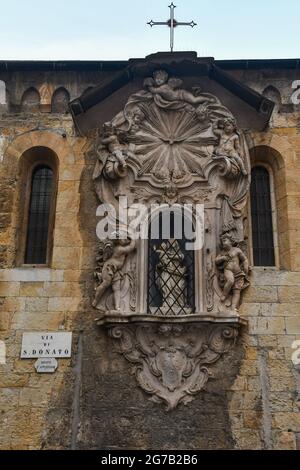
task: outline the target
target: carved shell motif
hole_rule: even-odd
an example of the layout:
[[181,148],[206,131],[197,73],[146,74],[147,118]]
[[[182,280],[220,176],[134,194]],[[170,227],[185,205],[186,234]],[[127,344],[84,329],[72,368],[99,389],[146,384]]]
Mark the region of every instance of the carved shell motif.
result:
[[165,110],[161,109],[154,103],[147,105],[147,118],[140,124],[140,128],[129,140],[135,145],[134,152],[139,169],[139,175],[152,174],[152,177],[160,182],[173,180],[182,183],[192,174],[204,177],[202,168],[207,158],[211,156],[216,140],[209,126],[204,126],[199,121],[195,112],[183,110]]

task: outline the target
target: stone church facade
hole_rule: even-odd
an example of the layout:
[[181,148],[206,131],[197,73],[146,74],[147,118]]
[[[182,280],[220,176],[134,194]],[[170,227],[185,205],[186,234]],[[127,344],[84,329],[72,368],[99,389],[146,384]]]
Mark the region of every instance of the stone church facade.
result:
[[[300,258],[297,251],[300,243],[300,107],[298,100],[299,60],[258,60],[216,61],[189,53],[156,53],[144,59],[104,62],[0,62],[0,449],[300,449]],[[37,374],[34,365],[36,359],[20,358],[23,334],[30,332],[72,332],[72,357],[58,359],[58,369],[52,374]],[[160,232],[152,239],[147,236],[136,239],[119,213],[122,197],[133,207],[145,210],[142,225],[146,236],[156,224]],[[109,223],[114,227],[109,238],[99,235],[100,203],[114,209]],[[192,236],[176,237],[175,224],[189,222],[202,244],[190,249]],[[170,233],[165,237],[160,230],[166,214],[172,212]]]

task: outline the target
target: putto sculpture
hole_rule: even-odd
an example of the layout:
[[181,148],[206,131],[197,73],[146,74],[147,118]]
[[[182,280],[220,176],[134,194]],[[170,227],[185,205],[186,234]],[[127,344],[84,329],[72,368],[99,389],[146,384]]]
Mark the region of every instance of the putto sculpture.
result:
[[249,285],[249,264],[248,259],[244,253],[239,247],[235,246],[234,238],[230,235],[225,233],[221,237],[221,253],[216,258],[216,263],[219,273],[219,282],[222,288],[221,302],[226,303],[226,307],[230,307],[234,310],[237,310],[239,306],[241,291]]
[[181,88],[183,84],[182,80],[175,78],[169,78],[168,73],[162,70],[159,70],[153,73],[153,78],[149,78],[144,81],[144,86],[154,97],[154,101],[162,107],[166,107],[170,109],[179,109],[183,107],[187,110],[193,111],[194,108],[188,106],[190,105],[194,106],[206,103],[214,103],[215,99],[211,97],[201,95],[197,96],[191,92]]
[[235,120],[229,118],[222,120],[217,121],[217,127],[213,127],[213,131],[216,136],[219,137],[219,143],[214,152],[213,158],[228,158],[234,161],[238,168],[244,176],[247,176],[247,171],[242,157],[241,156],[241,149],[238,135],[236,131],[236,125]]
[[112,288],[114,301],[114,306],[115,310],[120,310],[120,299],[121,287],[122,271],[127,255],[131,253],[135,248],[135,240],[131,240],[130,238],[122,238],[122,234],[118,233],[113,233],[112,236],[117,238],[111,242],[107,243],[101,253],[97,260],[103,263],[101,273],[96,272],[96,278],[99,283],[95,289],[95,298],[92,306],[97,307],[103,295],[110,286]]

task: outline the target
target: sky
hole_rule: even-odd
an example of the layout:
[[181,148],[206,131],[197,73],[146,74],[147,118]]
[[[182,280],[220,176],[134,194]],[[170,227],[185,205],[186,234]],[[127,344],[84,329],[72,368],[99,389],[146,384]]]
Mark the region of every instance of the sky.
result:
[[[140,58],[155,52],[169,50],[169,28],[165,26],[150,27],[146,23],[152,19],[156,21],[166,21],[169,17],[169,0],[51,0],[47,2],[39,0],[0,0],[1,25],[0,30],[0,60],[126,60],[130,58]],[[175,51],[197,51],[198,56],[209,56],[218,59],[300,58],[300,0],[173,0],[176,6],[175,17],[178,21],[194,21],[198,24],[195,28],[179,27],[175,30]]]

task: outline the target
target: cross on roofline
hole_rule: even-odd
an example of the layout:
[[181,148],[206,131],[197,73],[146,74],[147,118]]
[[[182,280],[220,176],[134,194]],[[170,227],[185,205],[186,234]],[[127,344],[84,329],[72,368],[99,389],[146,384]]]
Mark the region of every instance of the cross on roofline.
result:
[[152,20],[146,23],[152,27],[158,25],[165,25],[169,27],[170,29],[170,46],[171,52],[173,52],[174,44],[174,28],[178,26],[189,26],[192,27],[192,28],[198,24],[193,21],[189,22],[178,22],[174,17],[174,11],[176,7],[173,3],[173,2],[169,5],[170,11],[170,19],[169,19],[165,22],[157,22]]

